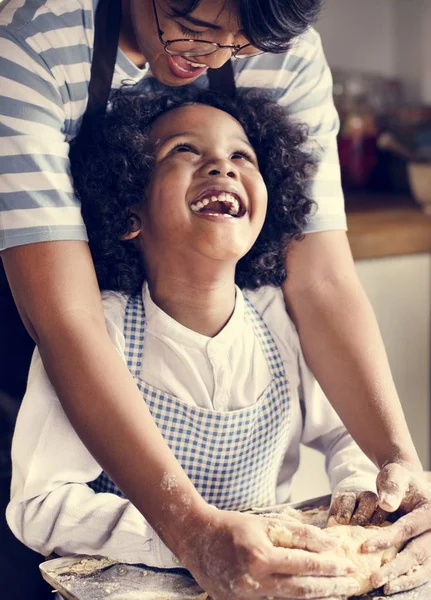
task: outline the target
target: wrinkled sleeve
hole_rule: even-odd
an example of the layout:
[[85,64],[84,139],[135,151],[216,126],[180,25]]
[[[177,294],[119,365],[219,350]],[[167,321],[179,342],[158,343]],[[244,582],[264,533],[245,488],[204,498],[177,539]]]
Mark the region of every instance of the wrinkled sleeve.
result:
[[378,471],[376,467],[361,450],[349,433],[328,400],[306,364],[301,352],[299,356],[301,376],[300,394],[303,407],[304,424],[301,442],[306,445],[319,451],[325,455],[325,464],[332,492],[335,493],[347,491],[376,491],[376,478]]
[[309,134],[307,148],[317,156],[319,165],[310,187],[310,195],[316,203],[316,209],[309,219],[305,232],[312,232],[347,229],[344,205],[344,199],[341,183],[337,143],[337,136],[339,129],[339,119],[333,101],[333,87],[332,76],[324,54],[320,37],[315,30],[311,29],[296,42],[286,58],[283,91],[279,101],[284,106],[291,117],[307,125]]
[[[12,445],[12,460],[13,470],[11,496],[6,515],[8,524],[16,537],[29,547],[45,556],[54,553],[61,555],[82,554],[107,556],[120,562],[141,563],[162,568],[178,567],[178,562],[137,509],[129,501],[111,493],[95,493],[87,484],[98,477],[102,469],[83,444],[69,422],[50,383],[37,349],[32,360],[27,390],[18,417]],[[124,337],[117,323],[107,318],[107,329],[116,348],[123,357]],[[111,297],[112,314],[118,313],[118,307]]]

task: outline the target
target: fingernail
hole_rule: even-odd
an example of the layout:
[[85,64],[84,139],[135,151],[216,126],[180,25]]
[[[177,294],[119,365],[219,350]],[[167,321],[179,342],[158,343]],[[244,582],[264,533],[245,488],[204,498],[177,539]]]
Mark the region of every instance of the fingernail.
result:
[[379,497],[379,504],[382,509],[387,511],[390,512],[394,512],[399,506],[399,499],[395,496],[386,493],[382,493]]

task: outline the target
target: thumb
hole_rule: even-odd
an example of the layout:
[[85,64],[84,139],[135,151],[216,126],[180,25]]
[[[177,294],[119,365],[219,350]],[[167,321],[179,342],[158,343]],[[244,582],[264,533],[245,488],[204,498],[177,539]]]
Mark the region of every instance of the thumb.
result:
[[381,469],[377,477],[376,485],[378,494],[379,506],[384,510],[388,512],[393,512],[398,509],[405,496],[409,486],[411,474],[405,467],[395,463],[390,463]]

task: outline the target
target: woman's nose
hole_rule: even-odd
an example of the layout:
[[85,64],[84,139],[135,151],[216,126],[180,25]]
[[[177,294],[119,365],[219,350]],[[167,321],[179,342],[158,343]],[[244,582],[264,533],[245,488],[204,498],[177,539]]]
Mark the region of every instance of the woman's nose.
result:
[[217,69],[223,66],[227,61],[231,59],[232,55],[232,50],[228,48],[220,48],[212,54],[205,57],[205,63],[208,67],[213,69]]

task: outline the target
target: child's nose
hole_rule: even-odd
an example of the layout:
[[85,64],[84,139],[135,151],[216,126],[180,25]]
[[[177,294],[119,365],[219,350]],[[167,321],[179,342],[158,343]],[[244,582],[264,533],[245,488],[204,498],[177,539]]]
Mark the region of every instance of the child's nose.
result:
[[223,177],[238,178],[238,173],[234,165],[228,161],[224,160],[216,160],[208,163],[205,168],[206,171],[209,176],[218,176]]

